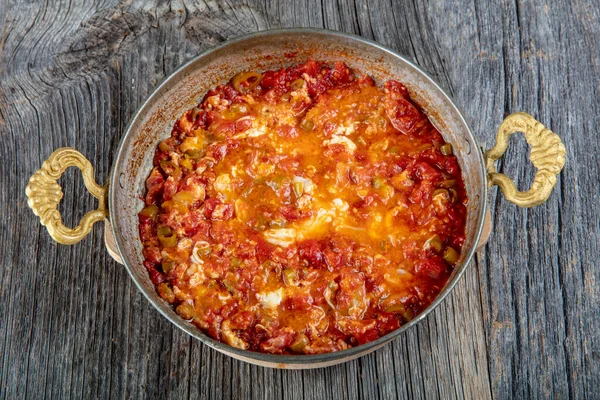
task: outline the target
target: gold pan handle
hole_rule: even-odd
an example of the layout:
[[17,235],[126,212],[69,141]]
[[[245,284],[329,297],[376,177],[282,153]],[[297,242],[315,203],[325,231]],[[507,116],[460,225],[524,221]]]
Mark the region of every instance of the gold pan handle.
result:
[[[506,117],[497,132],[496,143],[494,147],[486,152],[485,155],[490,186],[497,185],[502,189],[507,200],[521,207],[531,207],[541,204],[547,200],[556,183],[557,177],[564,165],[566,152],[565,147],[558,135],[548,129],[529,114],[522,112],[517,112]],[[494,164],[505,152],[508,145],[509,137],[515,132],[523,132],[528,143],[531,147],[530,159],[537,170],[532,187],[526,192],[518,191],[513,180],[504,174],[498,173]]]
[[[90,231],[94,223],[105,219],[107,215],[106,202],[107,186],[100,186],[95,182],[92,164],[80,153],[72,148],[60,148],[51,154],[49,158],[45,161],[40,169],[33,174],[26,188],[26,194],[28,198],[28,205],[39,218],[41,222],[47,229],[53,239],[62,244],[74,244],[82,240]],[[63,224],[58,205],[63,196],[62,190],[57,181],[67,168],[73,166],[81,170],[85,185],[91,194],[99,200],[99,205],[98,209],[86,213],[76,228],[68,228]]]

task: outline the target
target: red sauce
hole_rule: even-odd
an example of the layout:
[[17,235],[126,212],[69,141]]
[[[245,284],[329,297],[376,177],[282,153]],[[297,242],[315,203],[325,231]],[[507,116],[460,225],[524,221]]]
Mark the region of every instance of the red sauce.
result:
[[178,313],[216,339],[240,348],[271,353],[304,354],[332,352],[375,340],[414,318],[436,298],[452,271],[463,244],[467,200],[459,165],[451,147],[414,102],[403,84],[391,80],[379,88],[369,76],[356,76],[343,62],[331,67],[313,60],[304,64],[280,70],[236,75],[230,83],[211,89],[197,107],[185,113],[174,125],[171,137],[160,143],[154,157],[155,166],[147,180],[146,206],[139,216],[144,263],[161,297],[175,306]]

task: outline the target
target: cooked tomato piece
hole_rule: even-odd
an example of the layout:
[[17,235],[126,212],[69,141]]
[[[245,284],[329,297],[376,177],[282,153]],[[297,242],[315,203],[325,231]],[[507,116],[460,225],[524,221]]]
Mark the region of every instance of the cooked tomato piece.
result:
[[442,278],[446,273],[447,275],[448,268],[447,264],[439,257],[433,257],[417,262],[415,266],[415,273],[421,276],[427,277],[433,279],[438,279]]
[[405,86],[398,82],[394,81],[388,81],[385,85],[386,97],[384,105],[388,117],[392,125],[399,131],[404,134],[410,134],[415,132],[418,123],[423,120],[424,116],[419,111],[414,104],[411,103],[408,98],[408,91]]
[[154,264],[160,264],[162,260],[162,257],[161,252],[159,248],[155,246],[148,246],[143,248],[143,255],[146,261],[150,262]]
[[145,266],[149,274],[149,276],[153,284],[157,285],[164,282],[165,280],[163,274],[158,271],[153,263],[149,261],[144,261],[143,265]]
[[315,240],[310,240],[302,242],[298,246],[298,253],[301,260],[305,262],[308,267],[315,268],[320,268],[326,266],[325,261],[325,256],[323,252],[322,244]]
[[289,329],[285,330],[281,330],[272,337],[264,341],[260,345],[260,350],[264,352],[273,353],[282,353],[291,343],[294,337],[294,333]]
[[149,176],[146,181],[146,185],[147,191],[145,198],[146,204],[150,205],[154,204],[158,201],[162,194],[163,189],[165,180],[158,168],[154,168]]

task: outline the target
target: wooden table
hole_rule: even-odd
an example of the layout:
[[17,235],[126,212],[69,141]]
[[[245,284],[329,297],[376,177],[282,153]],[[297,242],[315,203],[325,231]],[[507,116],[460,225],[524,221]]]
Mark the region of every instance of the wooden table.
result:
[[[7,0],[0,2],[0,180],[1,194],[0,245],[2,258],[0,296],[0,397],[7,398],[260,398],[311,399],[334,398],[600,398],[600,166],[600,3],[583,1],[546,3],[520,1],[364,1],[338,0],[215,2],[129,0],[120,4],[110,0],[87,3]],[[508,112],[528,111],[561,136],[567,148],[567,163],[548,202],[538,208],[520,209],[507,202],[495,189],[489,194],[494,227],[489,244],[480,252],[450,297],[422,323],[376,353],[336,367],[305,371],[271,370],[245,364],[219,354],[181,332],[157,313],[136,289],[122,266],[112,261],[103,247],[103,227],[98,223],[89,237],[76,246],[56,245],[26,205],[25,188],[28,179],[54,149],[69,145],[82,151],[96,167],[96,180],[105,182],[124,128],[143,99],[175,68],[207,48],[228,38],[262,29],[292,26],[324,27],[358,34],[393,48],[426,69],[455,99],[483,147],[491,147],[497,127]],[[81,174],[71,169],[62,180],[66,194],[60,208],[67,223],[74,224],[96,203],[83,189]],[[498,166],[525,188],[532,182],[532,171],[524,138],[518,137]]]

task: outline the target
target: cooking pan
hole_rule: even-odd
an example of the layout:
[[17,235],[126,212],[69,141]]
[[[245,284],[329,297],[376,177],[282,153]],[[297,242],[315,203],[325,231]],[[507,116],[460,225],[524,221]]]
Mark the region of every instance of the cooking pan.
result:
[[[110,255],[125,267],[138,288],[155,308],[176,326],[216,350],[241,360],[263,366],[285,368],[313,368],[333,365],[356,358],[376,350],[425,318],[451,291],[463,273],[477,249],[486,242],[491,227],[486,197],[491,186],[499,185],[508,200],[523,208],[541,204],[548,198],[565,161],[565,148],[558,136],[528,114],[520,113],[509,115],[499,127],[495,147],[483,153],[463,116],[448,95],[422,70],[404,57],[374,42],[344,33],[313,29],[282,29],[254,33],[225,42],[201,54],[177,70],[156,89],[136,112],[121,141],[108,183],[102,187],[94,181],[92,165],[82,154],[69,147],[55,150],[31,178],[26,190],[29,205],[55,240],[63,244],[75,244],[87,235],[95,222],[105,221],[105,242]],[[445,286],[434,301],[422,313],[398,329],[374,341],[337,352],[313,355],[274,355],[238,349],[213,339],[179,316],[157,293],[143,265],[142,246],[139,238],[137,214],[143,207],[142,197],[145,191],[145,180],[151,170],[154,151],[159,142],[168,137],[177,118],[197,103],[210,88],[226,82],[238,72],[271,70],[303,62],[311,58],[331,64],[341,60],[359,74],[370,74],[378,84],[393,78],[405,84],[411,95],[453,148],[460,164],[469,201],[465,231],[466,237],[459,260]],[[81,169],[86,187],[99,201],[98,209],[88,212],[76,228],[67,228],[63,224],[57,207],[63,195],[57,180],[70,165]],[[531,148],[530,158],[537,170],[533,184],[527,192],[518,191],[513,181],[505,175],[497,172],[494,163],[507,149],[509,136],[516,132],[522,132]]]

